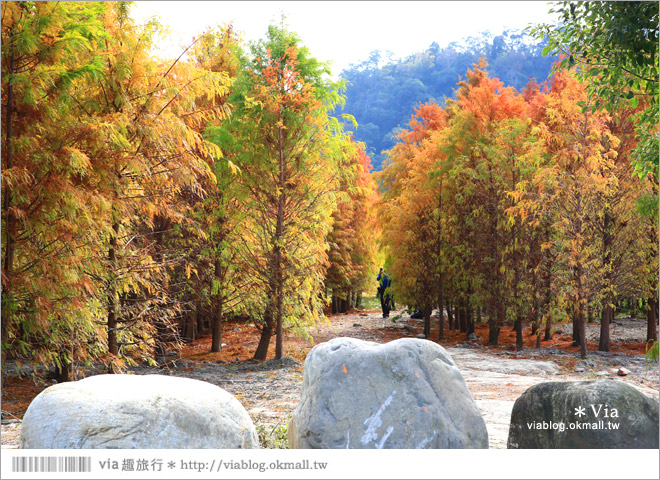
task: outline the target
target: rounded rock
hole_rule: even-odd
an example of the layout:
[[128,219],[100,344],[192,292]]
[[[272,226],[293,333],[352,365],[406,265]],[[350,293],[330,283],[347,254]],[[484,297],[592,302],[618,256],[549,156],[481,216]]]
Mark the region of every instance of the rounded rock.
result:
[[614,448],[618,449],[649,448],[657,449],[659,445],[659,407],[658,403],[622,381],[611,379],[593,381],[545,382],[530,387],[515,401],[512,412],[507,448],[562,449],[573,449],[578,448],[597,449]]
[[486,426],[460,372],[446,350],[433,342],[409,338],[381,344],[350,338],[338,338],[314,347],[306,358],[300,404],[295,410],[289,428],[289,441],[291,448],[348,448],[353,449],[376,448],[488,448],[488,436]]
[[92,449],[103,448],[126,449],[207,449],[259,448],[256,430],[247,412],[234,396],[219,387],[203,381],[159,375],[98,375],[74,382],[63,383],[47,388],[32,401],[23,418],[20,444],[21,448],[40,449]]

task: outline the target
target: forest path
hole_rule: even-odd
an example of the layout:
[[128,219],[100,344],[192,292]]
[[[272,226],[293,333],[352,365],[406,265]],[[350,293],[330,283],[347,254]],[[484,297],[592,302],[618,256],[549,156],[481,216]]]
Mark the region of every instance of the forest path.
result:
[[[285,344],[285,359],[260,363],[235,359],[240,355],[244,360],[248,351],[256,346],[258,335],[255,329],[244,324],[227,325],[223,339],[228,345],[222,354],[209,354],[210,337],[201,337],[183,350],[183,359],[175,361],[169,370],[140,367],[132,369],[135,374],[157,373],[198,379],[217,385],[235,395],[248,411],[261,435],[270,446],[285,447],[282,427],[286,425],[299,401],[302,381],[302,360],[313,344],[344,336],[382,343],[399,338],[420,336],[424,323],[405,314],[395,321],[382,318],[379,312],[371,311],[329,316],[328,321],[307,329],[314,341],[288,335]],[[501,335],[502,345],[498,347],[485,346],[485,326],[477,325],[477,339],[465,342],[465,333],[447,331],[441,345],[446,348],[459,368],[487,424],[490,448],[506,448],[511,410],[516,399],[530,386],[546,381],[590,380],[607,377],[626,382],[658,401],[658,366],[647,368],[643,355],[633,355],[625,352],[639,350],[639,342],[612,354],[590,351],[588,360],[581,360],[568,335],[556,335],[552,341],[543,342],[540,350],[527,348],[520,352],[513,352],[511,328],[504,328]],[[25,410],[12,412],[13,419],[5,418],[5,402],[13,394],[10,382],[3,382],[3,407],[2,448],[18,448],[20,424],[16,419]],[[612,337],[630,342],[645,335],[643,324],[634,320],[619,320]],[[619,377],[616,373],[621,366],[631,371],[626,377]],[[431,333],[431,339],[437,338],[437,318]],[[526,336],[526,343],[533,343],[534,338]],[[229,345],[240,346],[235,352]],[[590,325],[592,331],[598,326]]]

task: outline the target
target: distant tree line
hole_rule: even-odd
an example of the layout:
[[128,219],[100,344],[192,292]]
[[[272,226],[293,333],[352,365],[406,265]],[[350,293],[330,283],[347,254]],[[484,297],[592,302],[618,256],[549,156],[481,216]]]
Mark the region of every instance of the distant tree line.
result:
[[504,31],[500,36],[485,32],[477,37],[470,37],[460,43],[454,41],[442,49],[435,41],[428,49],[401,60],[394,60],[378,51],[373,51],[368,59],[342,72],[340,76],[348,81],[344,111],[354,116],[358,124],[357,128],[347,123],[346,128],[353,131],[356,139],[366,144],[375,170],[380,170],[384,158],[383,151],[391,149],[396,142],[395,136],[407,123],[416,104],[429,101],[444,105],[444,98],[453,98],[459,77],[464,78],[468,68],[482,57],[488,62],[490,74],[500,79],[505,86],[512,86],[520,92],[531,78],[541,82],[548,78],[553,63],[558,59],[554,56],[542,56],[546,42],[535,41],[520,31]]

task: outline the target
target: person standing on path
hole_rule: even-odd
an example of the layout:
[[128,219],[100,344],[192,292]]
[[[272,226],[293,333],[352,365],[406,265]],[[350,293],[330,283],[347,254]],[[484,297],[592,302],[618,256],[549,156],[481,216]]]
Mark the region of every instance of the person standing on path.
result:
[[388,291],[392,281],[381,266],[377,279],[379,283],[377,294],[381,303],[381,307],[383,312],[383,318],[388,318],[390,310],[394,308],[393,296],[391,292],[392,291]]

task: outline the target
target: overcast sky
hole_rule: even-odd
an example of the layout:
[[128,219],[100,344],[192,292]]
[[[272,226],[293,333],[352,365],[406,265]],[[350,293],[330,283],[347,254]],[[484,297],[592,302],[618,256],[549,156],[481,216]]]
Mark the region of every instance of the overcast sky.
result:
[[170,39],[162,44],[162,53],[168,57],[179,56],[181,45],[190,43],[192,37],[214,26],[231,22],[247,41],[263,38],[270,23],[279,23],[280,17],[284,12],[286,25],[300,36],[302,42],[318,60],[331,62],[333,74],[337,75],[351,64],[367,59],[373,50],[391,51],[397,59],[424,50],[435,40],[441,47],[487,30],[497,35],[506,28],[523,29],[531,23],[552,22],[556,18],[548,14],[550,3],[542,1],[513,1],[509,2],[489,1],[211,1],[137,1],[132,15],[138,22],[155,15],[172,30]]

